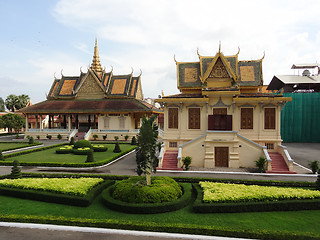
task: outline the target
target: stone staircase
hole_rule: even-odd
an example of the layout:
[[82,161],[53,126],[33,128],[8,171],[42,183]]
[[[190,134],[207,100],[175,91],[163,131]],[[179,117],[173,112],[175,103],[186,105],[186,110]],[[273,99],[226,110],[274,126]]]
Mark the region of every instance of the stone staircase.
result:
[[289,171],[289,169],[284,159],[281,154],[272,152],[269,152],[269,155],[272,161],[271,160],[271,164],[272,170],[271,171],[267,171],[267,173],[288,174],[296,174],[296,172],[294,171]]
[[75,139],[75,140],[79,140],[84,139],[84,137],[86,133],[87,132],[78,132],[77,134],[76,132]]
[[164,156],[162,162],[162,168],[156,168],[159,170],[181,170],[182,172],[182,168],[179,168],[177,167],[178,163],[177,156],[178,158],[178,151],[172,150],[167,150],[166,152],[165,150]]

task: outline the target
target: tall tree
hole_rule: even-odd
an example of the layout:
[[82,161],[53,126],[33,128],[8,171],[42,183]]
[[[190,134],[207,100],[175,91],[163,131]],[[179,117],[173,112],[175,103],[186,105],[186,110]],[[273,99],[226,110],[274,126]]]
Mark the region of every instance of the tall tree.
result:
[[24,126],[25,125],[25,121],[23,117],[17,114],[14,114],[10,113],[5,115],[4,115],[0,117],[0,128],[8,128],[9,132],[12,132],[13,128],[15,132],[19,132]]
[[16,110],[26,107],[30,99],[29,96],[24,94],[17,96],[13,94],[12,94],[8,96],[5,101],[5,105],[7,109],[13,112]]
[[4,100],[0,97],[0,112],[4,112],[5,110]]
[[142,119],[142,123],[138,137],[138,149],[136,157],[137,165],[137,173],[140,175],[145,173],[147,185],[151,185],[151,173],[156,171],[156,168],[158,164],[158,160],[156,156],[156,152],[158,135],[158,127],[155,122],[154,122],[157,116],[154,115],[148,119],[144,115]]

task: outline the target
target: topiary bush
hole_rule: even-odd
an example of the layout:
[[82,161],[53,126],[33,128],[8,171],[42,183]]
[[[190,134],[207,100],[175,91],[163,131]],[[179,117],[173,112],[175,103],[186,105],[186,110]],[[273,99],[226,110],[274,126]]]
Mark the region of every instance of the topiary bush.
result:
[[74,137],[71,137],[70,142],[69,144],[72,145],[76,144],[75,143]]
[[137,145],[137,141],[135,136],[133,136],[131,141],[131,145]]
[[57,137],[60,141],[62,139],[62,135],[60,134],[58,134]]
[[113,152],[116,153],[120,153],[121,151],[118,141],[117,143],[116,141],[115,146]]
[[183,162],[183,166],[181,167],[184,167],[186,171],[188,171],[190,167],[192,160],[193,159],[189,156],[186,156],[188,157],[184,157],[182,160]]
[[308,164],[311,169],[314,175],[315,174],[319,171],[319,165],[318,161],[310,161],[312,162],[308,162],[310,163]]
[[27,139],[29,139],[28,144],[34,144],[34,138],[32,136]]
[[154,203],[169,202],[178,199],[182,195],[182,191],[180,185],[176,181],[169,177],[152,177],[152,185],[146,185],[145,177],[133,177],[116,183],[112,191],[112,197],[118,200],[130,203]]
[[320,191],[320,172],[317,177],[316,185],[316,189]]
[[266,170],[266,163],[267,163],[265,158],[264,157],[260,157],[259,159],[255,161],[255,164],[258,169],[258,170],[260,173],[264,173]]
[[0,152],[0,160],[4,160],[4,159],[1,149]]
[[74,148],[76,149],[81,148],[89,148],[91,149],[92,148],[92,144],[88,141],[86,140],[79,140],[74,144]]
[[10,177],[14,179],[22,178],[21,168],[19,166],[19,162],[18,160],[14,160],[13,163],[13,168],[12,166]]
[[86,163],[93,162],[94,162],[94,158],[92,150],[87,156]]

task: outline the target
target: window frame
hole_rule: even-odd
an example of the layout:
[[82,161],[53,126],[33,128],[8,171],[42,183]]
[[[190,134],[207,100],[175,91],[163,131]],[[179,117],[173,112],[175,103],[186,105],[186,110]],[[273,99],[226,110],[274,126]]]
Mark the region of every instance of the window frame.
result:
[[[242,107],[240,110],[240,129],[249,130],[253,130],[253,122],[254,116],[253,118],[254,112],[254,108],[252,107]],[[250,116],[248,116],[249,111],[247,110],[250,110]],[[247,111],[245,114],[244,111]],[[251,122],[250,120],[251,118]]]
[[200,130],[201,128],[201,108],[199,107],[189,107],[188,110],[188,129],[191,130]]
[[[265,107],[264,110],[264,129],[267,130],[275,130],[276,128],[276,108],[274,107]],[[270,112],[267,111],[272,110],[272,114],[270,116]]]
[[169,107],[168,110],[168,129],[178,129],[179,123],[179,116],[178,111],[179,113],[179,108],[177,107]]

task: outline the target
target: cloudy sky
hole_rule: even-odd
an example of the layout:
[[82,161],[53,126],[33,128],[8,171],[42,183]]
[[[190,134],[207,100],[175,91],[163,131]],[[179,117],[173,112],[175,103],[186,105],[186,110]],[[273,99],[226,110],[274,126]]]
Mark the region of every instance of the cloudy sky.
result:
[[55,76],[60,78],[61,74],[68,76],[79,75],[81,66],[84,71],[91,64],[95,39],[97,36],[101,63],[109,71],[113,65],[114,74],[129,74],[134,68],[134,75],[139,75],[142,69],[142,84],[145,97],[157,97],[163,89],[165,95],[177,93],[176,82],[176,66],[173,59],[175,53],[177,61],[197,61],[198,57],[196,51],[198,47],[201,55],[214,56],[218,50],[220,41],[224,55],[234,55],[240,46],[239,60],[261,59],[265,51],[263,63],[264,84],[268,84],[274,75],[283,74],[293,74],[291,67],[293,63],[320,63],[320,23],[319,19],[320,1],[314,0],[296,1],[268,0],[229,1],[199,0],[195,1],[183,0],[64,0],[0,0],[0,27],[1,31],[0,46],[0,95],[4,100],[10,94],[29,94],[33,103],[44,101]]

